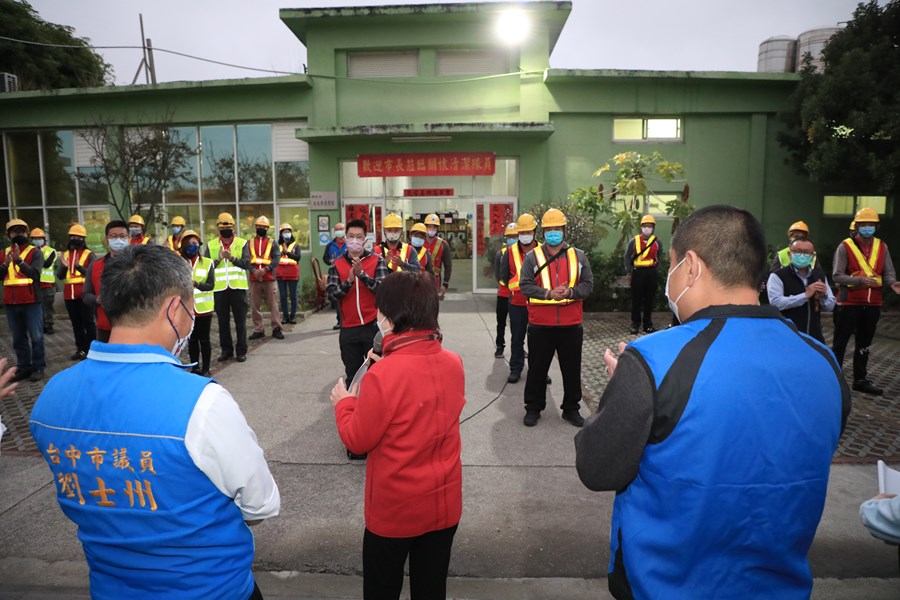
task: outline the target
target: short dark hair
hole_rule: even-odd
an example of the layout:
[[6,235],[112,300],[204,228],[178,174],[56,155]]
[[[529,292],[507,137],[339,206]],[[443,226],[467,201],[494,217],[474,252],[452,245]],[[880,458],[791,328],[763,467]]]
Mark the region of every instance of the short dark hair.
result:
[[715,205],[699,209],[686,218],[676,230],[670,246],[680,260],[692,249],[707,265],[714,279],[726,287],[758,287],[767,270],[767,249],[764,231],[758,220],[747,210],[727,205]]
[[394,333],[400,333],[411,330],[438,330],[439,299],[433,276],[422,272],[409,272],[401,271],[392,273],[386,277],[378,287],[376,293],[376,305],[383,315],[391,321]]
[[105,235],[108,236],[110,230],[114,228],[121,228],[128,229],[128,224],[123,220],[115,220],[108,222],[105,228]]
[[368,233],[367,225],[365,221],[361,219],[354,219],[345,224],[345,230],[349,231],[350,228],[360,228],[363,230],[364,234]]
[[132,245],[107,260],[101,276],[102,302],[103,309],[113,325],[124,323],[132,325],[141,325],[152,321],[161,307],[164,297],[176,295],[186,300],[194,295],[191,269],[186,261],[177,254],[162,246],[154,245]]
[[793,249],[794,245],[800,243],[804,243],[804,242],[812,244],[815,248],[815,244],[812,239],[808,237],[803,237],[805,238],[800,238],[793,240],[789,243],[789,249]]

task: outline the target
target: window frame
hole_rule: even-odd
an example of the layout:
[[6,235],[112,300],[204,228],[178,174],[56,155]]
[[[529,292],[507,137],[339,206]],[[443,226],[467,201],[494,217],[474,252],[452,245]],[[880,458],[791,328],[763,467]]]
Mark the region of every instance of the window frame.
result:
[[[871,207],[871,203],[865,203],[861,202],[861,198],[879,198],[884,200],[884,209],[880,210],[876,209],[880,216],[890,218],[893,213],[893,203],[891,197],[886,195],[860,194],[822,194],[822,217],[832,219],[844,219],[849,218],[852,220],[860,209],[867,206]],[[825,203],[828,198],[852,198],[853,204],[850,212],[839,213],[829,212],[825,212]]]
[[[684,143],[684,121],[682,117],[678,116],[663,116],[656,115],[652,116],[621,116],[613,117],[612,122],[611,140],[613,144],[679,144]],[[676,125],[677,137],[666,138],[652,137],[648,137],[649,122],[654,120],[665,121],[672,120],[676,121]],[[624,121],[627,120],[641,120],[642,138],[637,138],[617,139],[615,134],[616,128],[616,121]]]

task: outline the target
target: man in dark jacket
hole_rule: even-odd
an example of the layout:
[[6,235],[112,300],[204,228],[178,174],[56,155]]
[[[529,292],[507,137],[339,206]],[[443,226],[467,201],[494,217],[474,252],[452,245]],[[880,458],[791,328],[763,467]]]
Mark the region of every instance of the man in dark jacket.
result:
[[[333,235],[333,239],[325,247],[323,255],[323,262],[330,267],[336,259],[346,252],[345,233],[345,224],[340,222],[334,226]],[[335,299],[330,301],[331,306],[336,312],[337,323],[333,326],[332,330],[341,330],[342,317],[339,305]]]
[[833,311],[835,304],[835,298],[824,274],[811,266],[815,256],[815,249],[812,241],[804,238],[794,240],[789,247],[789,265],[781,268],[770,274],[766,285],[769,302],[796,325],[798,330],[811,336],[825,344],[821,323],[821,313]]

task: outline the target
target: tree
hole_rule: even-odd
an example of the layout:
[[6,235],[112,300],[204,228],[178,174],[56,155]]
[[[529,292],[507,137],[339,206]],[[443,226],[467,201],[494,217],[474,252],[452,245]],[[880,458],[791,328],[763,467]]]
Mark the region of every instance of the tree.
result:
[[178,130],[172,127],[171,113],[156,124],[123,127],[108,119],[99,118],[80,133],[93,154],[91,164],[97,168],[80,172],[78,177],[104,186],[109,190],[108,201],[121,219],[127,220],[131,214],[144,214],[148,225],[158,220],[157,208],[168,183],[192,176],[187,161],[196,154],[196,149],[182,139]]
[[805,56],[800,81],[780,117],[787,127],[777,138],[789,154],[789,161],[803,174],[834,192],[896,195],[900,190],[900,22],[900,0],[892,0],[882,7],[872,0],[858,5],[846,27],[832,36],[821,53],[825,69],[820,73],[811,64],[811,57]]
[[112,76],[112,69],[101,56],[89,48],[89,40],[75,36],[73,28],[44,21],[29,3],[18,0],[0,0],[0,35],[17,39],[63,46],[79,46],[79,48],[65,48],[50,46],[41,46],[5,40],[0,40],[0,72],[9,72],[18,76],[19,90],[28,90],[99,86],[106,85]]

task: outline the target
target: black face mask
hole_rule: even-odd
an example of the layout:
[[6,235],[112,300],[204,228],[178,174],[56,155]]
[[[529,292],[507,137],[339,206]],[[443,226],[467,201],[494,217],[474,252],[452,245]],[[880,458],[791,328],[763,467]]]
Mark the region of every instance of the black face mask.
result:
[[268,229],[262,228],[256,228],[256,233],[258,237],[266,237],[268,232]]
[[27,245],[29,240],[26,236],[22,235],[18,235],[11,238],[11,242],[16,245],[23,246]]
[[229,229],[223,229],[219,231],[222,238],[229,239],[233,237],[233,230]]
[[68,245],[69,249],[74,249],[72,250],[80,249],[84,247],[85,241],[81,239],[70,239]]

